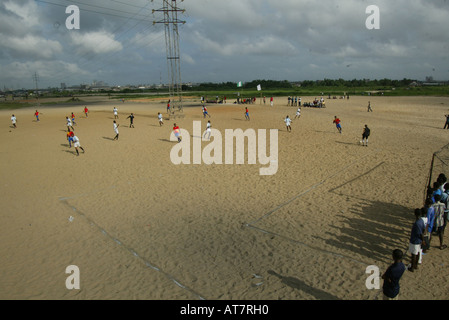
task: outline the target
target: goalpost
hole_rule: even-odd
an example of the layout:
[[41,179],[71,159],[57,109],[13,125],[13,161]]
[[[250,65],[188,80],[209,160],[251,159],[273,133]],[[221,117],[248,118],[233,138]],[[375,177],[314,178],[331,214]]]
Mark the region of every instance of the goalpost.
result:
[[432,191],[433,183],[437,180],[438,175],[442,173],[449,177],[449,143],[437,151],[433,153],[432,158],[430,169],[428,174],[427,183],[426,187],[424,191],[424,202]]

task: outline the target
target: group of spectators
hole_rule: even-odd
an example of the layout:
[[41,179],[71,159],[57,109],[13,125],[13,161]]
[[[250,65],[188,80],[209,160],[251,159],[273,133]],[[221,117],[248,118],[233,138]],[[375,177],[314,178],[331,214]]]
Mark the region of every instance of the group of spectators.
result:
[[[445,174],[441,173],[431,187],[428,188],[425,203],[422,208],[416,208],[414,212],[415,218],[411,231],[408,250],[411,255],[411,259],[410,263],[407,267],[402,263],[403,253],[400,249],[393,250],[393,258],[394,262],[387,270],[382,277],[384,280],[383,289],[384,299],[398,299],[399,291],[399,281],[406,269],[407,271],[413,272],[418,269],[418,265],[422,264],[423,254],[428,253],[431,249],[431,243],[437,241],[437,245],[432,247],[442,250],[448,248],[444,243],[444,232],[448,221],[449,205],[449,183]],[[438,238],[433,240],[434,236]]]
[[322,99],[318,99],[316,98],[311,102],[304,102],[303,106],[306,107],[324,108],[325,108],[325,102],[323,97],[320,98]]

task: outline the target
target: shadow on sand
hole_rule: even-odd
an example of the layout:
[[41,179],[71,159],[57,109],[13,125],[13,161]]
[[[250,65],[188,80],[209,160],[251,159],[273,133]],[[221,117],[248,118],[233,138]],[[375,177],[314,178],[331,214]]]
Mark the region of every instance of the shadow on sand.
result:
[[326,292],[308,285],[304,282],[296,278],[288,276],[283,276],[279,274],[272,270],[268,270],[268,273],[277,277],[282,281],[282,283],[294,289],[302,291],[314,297],[318,300],[338,300],[340,299]]
[[361,198],[344,195],[345,197],[350,198],[357,199],[356,204],[350,208],[351,217],[341,214],[336,215],[342,223],[338,226],[334,225],[331,230],[326,231],[324,238],[316,237],[323,241],[328,245],[335,248],[339,251],[344,250],[350,253],[364,257],[364,261],[380,261],[386,263],[391,263],[391,254],[394,249],[400,249],[405,253],[408,248],[408,241],[412,225],[414,221],[414,210],[401,205],[377,201],[373,201]]

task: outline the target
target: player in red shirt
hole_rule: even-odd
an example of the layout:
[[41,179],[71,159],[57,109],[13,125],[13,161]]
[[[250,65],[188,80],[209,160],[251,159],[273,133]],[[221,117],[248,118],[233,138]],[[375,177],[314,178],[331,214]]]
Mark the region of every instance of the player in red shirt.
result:
[[176,138],[177,136],[178,142],[181,142],[180,134],[180,130],[179,126],[176,125],[176,123],[174,123],[173,131],[174,131]]
[[85,116],[88,117],[88,109],[86,105],[84,108],[84,110]]
[[249,112],[247,107],[245,107],[245,118],[246,120],[250,120]]
[[36,114],[34,114],[36,118],[37,121],[39,121],[39,113],[37,109],[35,113]]
[[336,125],[336,127],[340,134],[342,133],[341,123],[340,125],[341,120],[335,116],[334,119],[333,123],[337,124]]

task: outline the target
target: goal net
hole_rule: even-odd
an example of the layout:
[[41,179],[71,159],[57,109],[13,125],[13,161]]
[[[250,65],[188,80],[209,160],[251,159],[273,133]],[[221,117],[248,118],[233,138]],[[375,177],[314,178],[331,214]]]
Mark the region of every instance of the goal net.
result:
[[432,192],[433,185],[435,181],[437,181],[439,174],[445,174],[449,179],[449,143],[439,150],[432,155],[432,161],[427,180],[427,185],[424,194],[424,202]]

